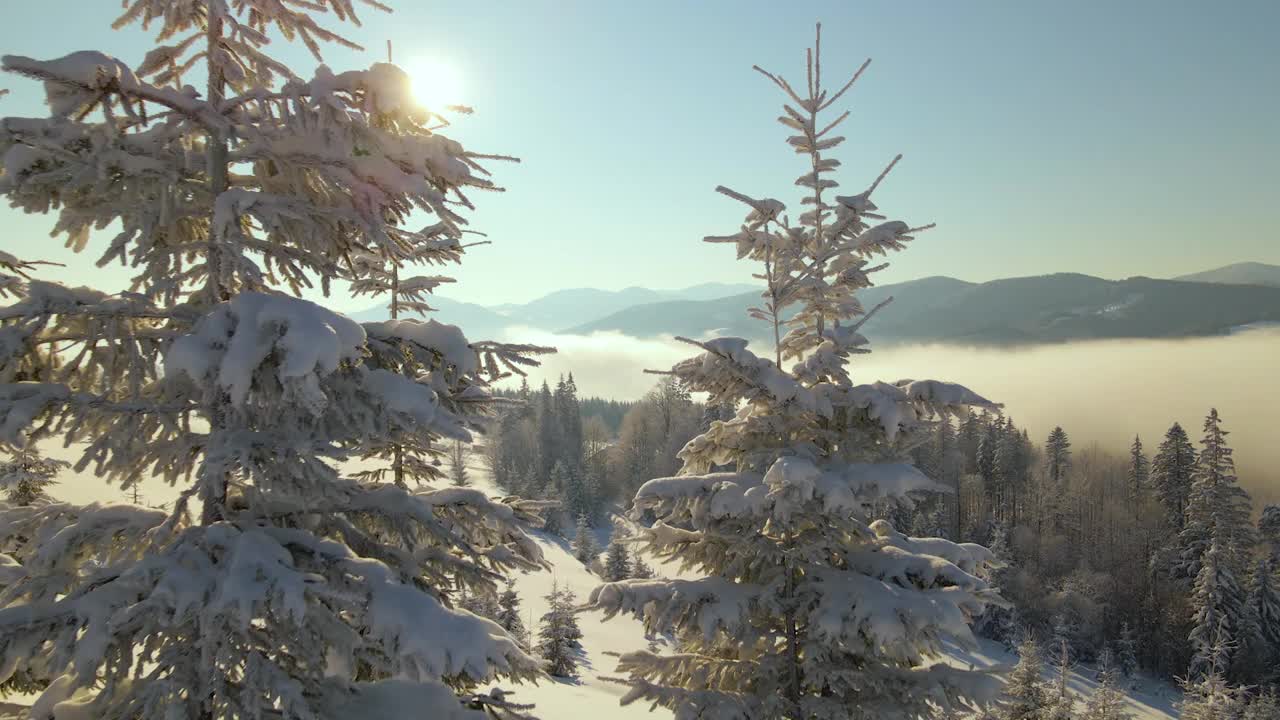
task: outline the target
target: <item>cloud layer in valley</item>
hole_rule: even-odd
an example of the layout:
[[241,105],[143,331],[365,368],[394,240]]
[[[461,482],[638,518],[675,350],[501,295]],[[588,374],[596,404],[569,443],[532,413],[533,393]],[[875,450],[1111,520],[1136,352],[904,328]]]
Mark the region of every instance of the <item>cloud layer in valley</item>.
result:
[[[1150,454],[1172,421],[1180,422],[1197,441],[1208,408],[1217,406],[1228,430],[1243,484],[1261,501],[1280,502],[1280,453],[1275,416],[1280,404],[1280,380],[1277,376],[1277,360],[1280,356],[1280,329],[1266,328],[1220,337],[1185,340],[1093,341],[1010,349],[930,345],[883,347],[856,360],[854,378],[861,382],[925,377],[960,382],[1004,405],[1007,412],[1039,442],[1055,424],[1064,426],[1080,450],[1095,442],[1115,451],[1124,450],[1135,434],[1140,434]],[[572,372],[582,396],[638,399],[659,380],[644,369],[665,369],[698,350],[668,338],[641,339],[614,333],[562,335],[524,328],[510,328],[504,335],[508,341],[552,345],[560,350],[529,375],[533,386]],[[54,493],[72,500],[120,499],[120,492],[89,476],[66,478]],[[149,502],[171,499],[174,490],[149,481],[143,491]],[[72,451],[50,448],[53,454],[74,460]]]
[[[1064,426],[1078,449],[1095,442],[1113,450],[1125,449],[1138,433],[1151,454],[1172,421],[1180,422],[1197,441],[1207,409],[1217,407],[1229,432],[1242,482],[1262,499],[1280,503],[1280,453],[1275,416],[1280,409],[1280,377],[1276,363],[1280,355],[1280,330],[1272,326],[1223,337],[1171,340],[1090,341],[1014,348],[979,348],[948,345],[885,346],[855,361],[854,378],[861,382],[925,377],[960,382],[1004,405],[1007,412],[1039,442],[1055,424]],[[643,369],[663,369],[698,350],[673,340],[634,338],[610,332],[581,337],[512,329],[507,339],[554,345],[561,351],[531,375],[531,383],[572,371],[581,394],[635,400],[658,380]]]

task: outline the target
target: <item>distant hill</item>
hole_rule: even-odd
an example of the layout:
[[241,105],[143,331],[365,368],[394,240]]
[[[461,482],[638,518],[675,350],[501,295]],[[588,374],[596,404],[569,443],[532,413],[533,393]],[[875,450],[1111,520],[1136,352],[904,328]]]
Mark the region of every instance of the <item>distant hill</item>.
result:
[[[574,288],[559,290],[526,303],[511,303],[489,307],[449,299],[439,295],[433,295],[429,303],[440,310],[432,316],[439,321],[459,325],[472,337],[495,337],[506,326],[526,326],[548,331],[581,324],[636,306],[666,301],[708,301],[746,292],[756,286],[740,283],[705,283],[686,288],[667,290],[631,287],[616,291],[587,288]],[[389,315],[383,306],[377,306],[356,313],[351,316],[361,322],[386,319]]]
[[1243,262],[1225,266],[1211,270],[1185,275],[1175,278],[1177,280],[1240,285],[1242,284],[1280,287],[1280,266],[1254,262]]
[[756,287],[744,284],[706,283],[691,287],[673,290],[657,290],[639,287],[629,287],[618,291],[584,288],[559,290],[524,304],[509,304],[492,308],[510,318],[510,324],[527,326],[551,330],[583,324],[635,306],[666,301],[707,301],[743,293]]
[[[438,295],[432,295],[428,303],[439,311],[431,314],[431,318],[441,322],[457,325],[464,329],[469,338],[480,339],[497,339],[503,329],[512,323],[507,317],[481,305],[457,301]],[[378,305],[349,315],[358,322],[365,322],[385,320],[390,316],[385,305]],[[421,316],[409,315],[416,318]]]
[[[942,276],[871,288],[858,295],[868,309],[891,294],[895,301],[868,322],[863,331],[873,341],[941,341],[980,344],[1018,344],[1101,338],[1162,338],[1226,334],[1236,327],[1256,323],[1280,322],[1280,289],[1253,285],[1233,285],[1138,278],[1114,281],[1076,274],[1053,275],[1006,279],[977,284]],[[745,317],[745,308],[760,302],[757,292],[709,301],[659,302],[628,308],[612,315],[565,330],[580,334],[610,330],[633,336],[682,335],[694,337],[721,334],[768,340],[766,324]]]

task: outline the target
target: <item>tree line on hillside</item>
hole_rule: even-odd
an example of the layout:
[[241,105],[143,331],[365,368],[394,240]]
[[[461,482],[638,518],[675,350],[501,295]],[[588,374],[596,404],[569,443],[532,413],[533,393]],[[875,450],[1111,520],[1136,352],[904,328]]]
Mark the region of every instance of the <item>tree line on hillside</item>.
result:
[[1094,448],[1075,450],[1065,429],[1056,426],[1039,447],[1009,418],[990,413],[968,414],[953,425],[947,418],[937,422],[931,438],[911,451],[916,463],[950,490],[924,497],[913,509],[886,508],[887,515],[916,535],[937,535],[988,545],[1002,564],[992,578],[1012,607],[990,609],[979,622],[979,631],[1012,647],[1037,642],[1072,661],[1101,662],[1125,677],[1142,668],[1186,683],[1188,709],[1234,697],[1242,708],[1247,687],[1265,695],[1280,682],[1280,507],[1253,508],[1248,493],[1239,486],[1223,420],[1214,409],[1205,417],[1198,445],[1174,422],[1151,455],[1137,436],[1124,456]]
[[[909,450],[914,463],[949,491],[920,493],[911,507],[887,501],[878,512],[911,536],[940,537],[988,545],[1003,564],[994,579],[1012,608],[992,608],[979,620],[978,631],[1015,649],[1030,640],[1066,654],[1072,663],[1108,661],[1117,676],[1127,678],[1141,668],[1167,678],[1201,677],[1211,669],[1230,687],[1270,687],[1280,678],[1280,508],[1264,507],[1255,527],[1248,494],[1238,485],[1222,420],[1214,410],[1205,418],[1199,450],[1179,423],[1174,423],[1151,454],[1137,436],[1124,456],[1097,447],[1074,448],[1065,429],[1056,427],[1038,444],[1009,417],[985,410],[936,420],[929,434]],[[676,473],[679,451],[692,438],[733,417],[733,407],[695,403],[678,384],[666,378],[626,412],[616,433],[567,454],[567,458],[601,457],[577,466],[590,477],[590,502],[575,503],[573,482],[534,492],[537,497],[563,497],[572,509],[569,517],[595,523],[608,502],[625,506],[643,481]],[[555,412],[538,412],[536,395],[532,404],[514,408],[524,438],[559,438],[564,433],[541,431],[544,422],[561,422]],[[525,442],[523,463],[533,467],[557,447]],[[487,442],[490,449],[504,447],[517,424],[506,420]],[[565,380],[542,406],[549,409],[573,382]],[[611,561],[621,563],[626,549],[620,545],[608,548]],[[578,551],[585,563],[600,550]],[[608,580],[630,576],[610,571]],[[579,526],[574,547],[582,543]]]
[[637,402],[623,403],[597,399],[580,402],[572,374],[559,380],[553,390],[547,382],[535,391],[526,382],[506,396],[516,402],[499,413],[484,440],[483,456],[495,482],[505,491],[520,496],[560,501],[561,512],[550,520],[552,530],[569,531],[581,516],[592,526],[600,522],[607,505],[629,498],[646,480],[675,473],[680,465],[676,454],[693,437],[709,425],[708,411],[704,405],[693,401],[681,384],[666,377]]

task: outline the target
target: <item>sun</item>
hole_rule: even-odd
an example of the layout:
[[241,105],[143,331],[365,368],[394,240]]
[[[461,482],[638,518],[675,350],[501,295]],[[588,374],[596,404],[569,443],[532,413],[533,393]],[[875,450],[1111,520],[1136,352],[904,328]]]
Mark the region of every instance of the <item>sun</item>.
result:
[[465,104],[462,91],[463,87],[462,78],[456,66],[446,60],[429,58],[417,58],[408,62],[405,69],[410,78],[414,99],[428,109],[439,113],[448,105]]

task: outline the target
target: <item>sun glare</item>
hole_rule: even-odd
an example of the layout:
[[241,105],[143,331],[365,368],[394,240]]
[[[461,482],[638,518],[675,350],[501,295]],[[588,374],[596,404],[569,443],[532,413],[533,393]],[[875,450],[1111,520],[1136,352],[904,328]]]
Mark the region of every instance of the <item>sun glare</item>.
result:
[[439,59],[417,58],[407,63],[406,72],[409,74],[415,99],[429,110],[440,111],[447,105],[463,104],[461,75],[454,64]]

